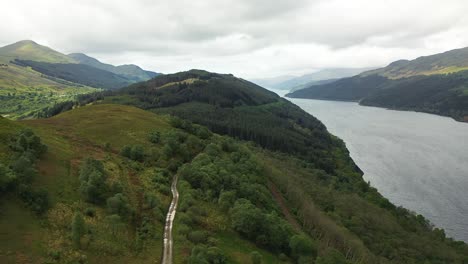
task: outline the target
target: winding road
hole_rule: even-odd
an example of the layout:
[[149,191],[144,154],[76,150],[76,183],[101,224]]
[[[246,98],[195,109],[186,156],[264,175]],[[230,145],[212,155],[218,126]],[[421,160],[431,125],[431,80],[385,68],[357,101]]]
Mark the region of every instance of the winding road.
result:
[[167,215],[166,220],[164,231],[164,246],[163,251],[162,264],[173,264],[173,239],[172,235],[173,223],[175,217],[179,196],[179,194],[177,189],[178,175],[176,174],[173,179],[172,185],[171,186],[171,190],[173,198],[170,205]]

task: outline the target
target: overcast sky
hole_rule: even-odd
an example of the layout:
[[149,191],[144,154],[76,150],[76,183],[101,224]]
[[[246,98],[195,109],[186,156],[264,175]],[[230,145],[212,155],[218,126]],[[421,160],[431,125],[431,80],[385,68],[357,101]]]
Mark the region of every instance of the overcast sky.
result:
[[411,59],[420,56],[468,46],[468,1],[464,0],[167,0],[2,0],[2,16],[0,26],[0,45],[5,45],[24,39],[31,39],[65,53],[82,52],[106,62],[116,64],[133,63],[150,70],[167,73],[197,68],[218,72],[231,73],[246,78],[253,78],[283,75],[299,75],[325,68],[338,67],[362,67],[383,66],[397,59]]

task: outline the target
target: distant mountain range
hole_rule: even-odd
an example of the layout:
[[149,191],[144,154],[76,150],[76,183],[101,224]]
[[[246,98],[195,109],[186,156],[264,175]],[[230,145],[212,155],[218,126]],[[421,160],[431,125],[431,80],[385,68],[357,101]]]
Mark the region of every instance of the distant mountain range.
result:
[[277,77],[261,79],[255,79],[251,81],[263,87],[281,90],[298,90],[302,88],[317,84],[321,84],[325,82],[330,82],[337,79],[356,75],[375,68],[332,68],[330,69],[325,69],[315,72],[303,75],[298,77],[296,76],[290,76],[288,75]]
[[92,92],[98,89],[114,89],[123,87],[136,82],[146,81],[160,74],[158,73],[144,70],[135,65],[125,65],[115,66],[103,63],[96,59],[80,53],[75,53],[68,55],[59,52],[30,40],[24,40],[0,48],[0,85],[0,98],[3,102],[0,106],[0,114],[15,118],[26,118],[32,116],[38,110],[72,98],[79,94]]
[[310,86],[304,89],[285,95],[294,98],[303,98],[352,101],[358,101],[363,105],[375,106],[395,109],[420,111],[448,116],[460,121],[468,121],[468,48],[463,48],[429,56],[421,57],[414,60],[401,60],[391,63],[386,67],[365,72],[353,77],[340,79],[330,83],[319,85]]

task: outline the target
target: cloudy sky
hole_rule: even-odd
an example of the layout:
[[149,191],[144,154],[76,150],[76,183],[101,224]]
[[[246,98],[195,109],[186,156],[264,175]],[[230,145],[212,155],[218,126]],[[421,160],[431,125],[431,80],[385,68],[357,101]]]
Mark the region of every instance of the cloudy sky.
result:
[[226,73],[232,73],[245,78],[254,78],[284,75],[299,75],[325,68],[340,67],[362,67],[383,66],[395,60],[404,58],[411,59],[420,56],[468,46],[468,1],[464,0],[40,0],[0,0],[6,2],[2,4],[2,22],[0,26],[0,45],[5,45],[24,39],[31,39],[65,53],[82,52],[112,64],[134,63],[151,70],[167,73],[197,68]]

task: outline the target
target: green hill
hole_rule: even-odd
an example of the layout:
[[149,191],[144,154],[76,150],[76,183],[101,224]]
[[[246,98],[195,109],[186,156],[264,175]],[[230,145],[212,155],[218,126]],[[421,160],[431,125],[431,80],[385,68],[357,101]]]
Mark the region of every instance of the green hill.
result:
[[74,53],[67,55],[81,64],[89,65],[90,66],[120,75],[135,82],[144,81],[148,80],[160,74],[150,71],[146,71],[142,69],[138,66],[133,64],[125,65],[114,66],[110,64],[103,63],[96,59],[81,53]]
[[[115,67],[107,64],[102,64],[96,60],[97,64],[91,66],[81,60],[79,56],[68,56],[52,49],[38,44],[29,40],[25,40],[0,48],[0,101],[0,115],[15,119],[23,119],[35,117],[44,109],[48,110],[59,108],[64,102],[74,100],[79,95],[97,91],[101,89],[113,89],[123,87],[136,82],[150,79],[158,73],[143,70],[135,65],[124,65]],[[98,68],[92,66],[106,66]],[[88,56],[89,60],[95,60]]]
[[315,162],[327,170],[333,170],[331,155],[326,154],[336,142],[330,137],[322,123],[315,118],[307,114],[300,108],[275,94],[261,87],[232,75],[212,73],[200,70],[193,70],[186,72],[158,76],[149,81],[132,85],[126,88],[110,93],[104,98],[104,102],[131,104],[146,110],[174,115],[208,127],[214,132],[231,136],[245,140],[251,140],[269,149],[295,153]]
[[411,61],[404,60],[393,62],[387,67],[363,73],[353,77],[340,79],[330,83],[312,86],[287,94],[286,97],[333,100],[358,101],[364,105],[383,107],[394,109],[419,111],[448,116],[460,121],[468,121],[468,70],[468,48],[464,48],[430,56],[421,57]]
[[[252,255],[261,255],[264,263],[464,263],[468,258],[468,247],[464,244],[445,237],[443,230],[434,228],[424,218],[392,204],[361,178],[362,174],[352,161],[343,143],[328,132],[320,122],[289,102],[260,87],[231,75],[192,71],[163,76],[113,92],[105,92],[95,104],[79,107],[51,118],[16,122],[0,118],[1,163],[0,170],[0,186],[2,190],[0,229],[0,261],[7,263],[18,260],[58,263],[88,262],[93,263],[144,263],[158,261],[161,255],[163,225],[170,198],[170,180],[178,174],[180,199],[174,225],[174,263],[249,263]],[[187,121],[205,124],[228,137],[213,134],[206,128]],[[135,105],[148,111],[118,104]],[[184,118],[168,117],[166,112]],[[21,132],[23,128],[31,128],[32,132]],[[17,166],[18,160],[29,165]],[[36,172],[22,168],[35,168]],[[231,137],[252,141],[240,141]]]

